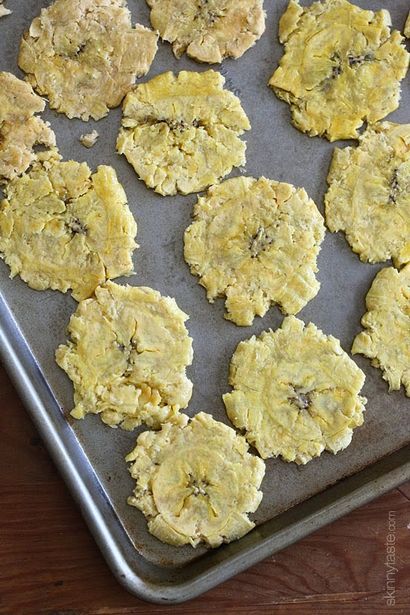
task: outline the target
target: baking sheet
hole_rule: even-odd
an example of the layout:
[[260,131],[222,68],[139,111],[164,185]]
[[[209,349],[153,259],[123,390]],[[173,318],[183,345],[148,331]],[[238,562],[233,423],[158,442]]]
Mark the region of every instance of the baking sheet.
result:
[[[229,362],[238,342],[269,328],[276,329],[284,317],[273,307],[263,319],[256,318],[253,327],[241,328],[223,319],[223,299],[211,306],[183,259],[183,232],[190,222],[195,195],[162,198],[146,188],[123,157],[114,152],[121,114],[118,108],[101,121],[88,123],[69,119],[48,109],[44,115],[56,132],[58,145],[64,157],[87,161],[93,169],[99,164],[112,164],[127,194],[130,207],[139,224],[137,240],[141,247],[134,254],[136,276],[115,281],[149,286],[175,298],[179,306],[191,316],[187,325],[194,342],[194,362],[187,372],[194,384],[194,392],[187,414],[203,411],[228,424],[221,397],[228,389]],[[277,39],[278,20],[288,0],[264,1],[267,14],[266,30],[261,40],[238,61],[225,61],[220,69],[226,78],[226,86],[239,96],[253,127],[244,137],[247,143],[247,165],[231,174],[263,175],[304,187],[322,212],[327,172],[334,145],[321,138],[310,138],[291,127],[288,106],[278,100],[266,84],[282,54],[282,48]],[[260,525],[347,476],[410,443],[410,402],[402,391],[389,394],[379,371],[371,367],[367,358],[354,357],[367,376],[363,392],[368,398],[365,425],[355,431],[352,444],[336,456],[327,453],[303,467],[268,459],[266,475],[262,484],[264,498],[253,519]],[[263,528],[253,531],[252,536],[205,556],[205,549],[177,548],[163,544],[147,533],[144,516],[125,502],[133,486],[124,459],[141,429],[132,433],[109,429],[95,416],[82,421],[70,421],[74,445],[84,453],[84,472],[90,472],[87,458],[94,469],[92,488],[99,487],[114,511],[111,521],[118,545],[128,549],[126,535],[135,548],[135,564],[141,565],[141,559],[154,565],[171,569],[182,568],[194,560],[208,562],[211,568],[220,558],[218,552],[241,554],[241,546],[266,539]],[[383,265],[364,265],[351,251],[342,234],[327,234],[318,261],[322,286],[318,295],[298,316],[306,322],[312,321],[325,332],[339,338],[345,350],[349,350],[354,336],[360,329],[360,319],[365,309],[364,299],[375,274]],[[7,267],[0,261],[0,284],[1,292],[62,412],[66,415],[73,406],[71,382],[54,362],[55,347],[66,340],[65,329],[77,303],[69,297],[53,291],[39,292],[29,289],[19,278],[9,280]],[[16,65],[20,36],[47,1],[9,0],[12,16],[0,20],[0,69],[22,76]],[[141,82],[166,70],[206,70],[210,68],[186,59],[176,60],[167,44],[161,44],[150,73]],[[377,9],[383,6],[391,11],[394,27],[402,29],[409,8],[407,0],[357,1],[362,8]],[[402,122],[409,121],[410,90],[408,76],[403,83],[401,107],[387,119]],[[149,12],[144,0],[129,0],[134,20],[149,26]],[[78,142],[79,136],[95,128],[101,137],[93,149],[87,150]],[[50,404],[48,408],[50,415],[58,411]],[[113,527],[119,522],[126,534]]]

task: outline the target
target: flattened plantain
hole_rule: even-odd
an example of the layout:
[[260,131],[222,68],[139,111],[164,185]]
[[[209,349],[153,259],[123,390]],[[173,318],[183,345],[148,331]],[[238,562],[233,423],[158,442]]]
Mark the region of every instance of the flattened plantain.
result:
[[317,293],[320,285],[315,276],[317,269],[316,261],[325,230],[322,217],[316,206],[303,189],[264,178],[239,177],[230,179],[210,188],[205,196],[199,198],[194,210],[194,221],[185,232],[185,259],[190,266],[192,273],[199,276],[200,284],[206,288],[208,300],[212,303],[216,296],[226,295],[226,318],[242,326],[251,325],[256,314],[263,317],[272,303],[277,303],[285,313],[297,314]]
[[162,39],[171,43],[175,56],[179,58],[184,53],[201,62],[220,63],[226,57],[238,58],[260,38],[265,29],[265,14],[263,10],[263,0],[146,0],[151,9],[151,24],[159,33]]
[[0,182],[3,183],[16,177],[25,171],[35,159],[34,146],[41,146],[48,148],[55,146],[55,136],[49,125],[34,115],[44,110],[45,104],[43,100],[35,94],[31,86],[8,72],[0,72]]
[[410,397],[410,264],[399,271],[392,267],[384,268],[377,274],[367,295],[366,300],[367,311],[361,321],[365,330],[358,334],[355,339],[352,348],[352,354],[360,353],[372,359],[372,365],[381,369],[383,373],[383,377],[389,384],[390,390],[399,390],[402,383],[405,389],[406,395]]
[[11,270],[11,278],[18,274],[32,289],[43,290],[49,288],[65,292],[70,289],[74,298],[80,300],[90,296],[96,287],[107,279],[133,273],[132,254],[135,247],[136,223],[127,205],[126,196],[113,168],[108,166],[99,166],[96,173],[92,174],[87,164],[73,161],[62,162],[57,150],[37,154],[37,158],[28,171],[8,183],[5,188],[6,199],[0,202],[0,252]]
[[245,164],[245,144],[238,136],[250,128],[249,121],[241,106],[239,99],[230,92],[223,89],[224,79],[218,72],[210,70],[202,73],[182,71],[176,76],[170,72],[164,73],[143,84],[136,86],[124,100],[122,125],[117,142],[117,152],[124,154],[139,176],[148,186],[163,195],[186,194],[199,191],[216,182],[231,171],[234,166]]
[[67,345],[60,345],[56,352],[56,359],[59,366],[64,369],[74,384],[74,398],[75,406],[71,413],[74,418],[81,419],[88,414],[99,414],[102,421],[110,426],[131,430],[143,423],[157,428],[165,421],[174,420],[180,408],[188,405],[192,392],[192,384],[185,374],[185,368],[192,363],[192,342],[184,323],[189,317],[179,309],[174,299],[161,296],[159,292],[145,287],[120,286],[110,281],[95,290],[95,296],[80,303],[70,320],[68,331],[71,338]]
[[332,232],[343,230],[353,251],[359,254],[361,260],[374,263],[392,259],[398,267],[410,261],[410,124],[396,124],[384,122],[368,128],[360,138],[358,147],[335,148],[328,178],[329,188],[325,197],[326,222]]
[[335,454],[350,444],[354,428],[362,426],[365,398],[359,395],[366,376],[341,347],[339,340],[324,334],[311,323],[307,325],[293,316],[285,318],[280,329],[263,333],[239,344],[232,358],[230,370],[230,382],[235,391],[223,395],[228,417],[237,428],[246,431],[245,436],[249,443],[255,446],[262,458],[281,456],[285,461],[305,464],[326,450]]
[[20,46],[19,67],[28,74],[27,79],[39,93],[48,97],[51,107],[71,118],[76,117],[87,121],[91,117],[97,120],[107,115],[109,109],[119,105],[138,77],[145,75],[149,70],[157,49],[157,34],[141,25],[132,26],[130,13],[125,0],[57,0],[48,7],[42,9],[40,15],[33,20],[29,29],[24,35]]
[[202,543],[212,547],[238,539],[255,527],[247,515],[257,510],[263,494],[259,490],[265,471],[265,466],[262,460],[250,454],[245,439],[235,433],[233,429],[215,420],[208,414],[200,413],[190,420],[184,415],[179,415],[179,422],[165,424],[159,432],[146,431],[139,436],[136,447],[125,459],[131,463],[130,471],[137,484],[132,495],[127,502],[142,511],[148,521],[148,530],[161,541],[177,546],[190,544],[194,547]]
[[279,37],[285,47],[285,51],[277,69],[269,81],[277,96],[287,102],[291,106],[292,121],[297,128],[311,136],[319,135],[327,137],[331,141],[358,137],[358,130],[364,122],[373,123],[383,118],[398,107],[400,98],[400,83],[407,73],[410,57],[403,43],[403,38],[398,31],[391,31],[390,14],[385,10],[374,12],[362,9],[345,0],[325,0],[313,3],[307,7],[301,7],[297,0],[290,0],[288,8],[280,20]]

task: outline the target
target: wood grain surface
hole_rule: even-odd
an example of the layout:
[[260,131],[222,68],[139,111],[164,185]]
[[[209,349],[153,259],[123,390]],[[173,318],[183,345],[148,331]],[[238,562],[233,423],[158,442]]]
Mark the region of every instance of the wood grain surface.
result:
[[[358,614],[410,613],[410,482],[406,484],[248,570],[197,599],[185,604],[167,607],[147,604],[128,594],[114,579],[101,556],[66,488],[28,417],[4,370],[0,366],[0,472],[0,614],[101,615],[131,615],[169,613],[173,615],[225,614],[246,615],[286,613],[294,615],[353,613]],[[394,597],[395,604],[388,607],[386,589],[386,565],[389,518],[394,527],[394,555],[397,569],[392,575],[394,594],[390,585],[390,600]]]

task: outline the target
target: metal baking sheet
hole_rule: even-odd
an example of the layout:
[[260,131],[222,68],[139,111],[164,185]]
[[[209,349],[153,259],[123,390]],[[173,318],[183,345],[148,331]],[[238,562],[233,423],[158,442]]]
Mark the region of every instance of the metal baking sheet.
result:
[[[124,460],[140,430],[130,433],[105,427],[96,416],[79,422],[66,418],[73,404],[71,383],[54,362],[55,347],[66,340],[65,329],[76,304],[70,297],[53,291],[37,292],[27,287],[19,278],[10,281],[6,265],[0,261],[0,328],[2,357],[114,573],[128,589],[144,599],[160,602],[177,602],[189,599],[410,477],[410,402],[402,391],[389,394],[379,370],[373,369],[366,358],[355,359],[366,374],[364,393],[368,398],[365,426],[356,430],[350,447],[336,456],[326,453],[303,468],[277,460],[267,460],[267,471],[262,486],[264,497],[254,519],[258,527],[241,540],[213,551],[166,546],[148,534],[143,515],[125,503],[133,485]],[[263,319],[257,318],[252,327],[240,328],[223,319],[223,299],[210,306],[196,279],[189,272],[182,253],[184,229],[189,225],[196,195],[163,198],[144,187],[126,161],[115,153],[115,142],[120,122],[120,109],[112,110],[104,120],[87,124],[47,110],[44,115],[57,134],[58,145],[64,157],[87,161],[93,169],[99,164],[110,164],[116,169],[138,223],[139,250],[135,253],[136,276],[117,281],[150,286],[177,299],[178,305],[191,316],[187,326],[194,341],[194,363],[187,371],[195,386],[188,412],[191,416],[202,409],[229,425],[220,395],[228,390],[228,370],[230,358],[238,342],[269,328],[277,328],[284,317],[273,307]],[[253,126],[247,136],[247,167],[232,172],[267,177],[305,187],[322,211],[328,168],[334,146],[323,139],[306,137],[290,125],[288,106],[278,100],[266,84],[283,51],[277,39],[278,20],[288,0],[265,1],[267,16],[266,30],[261,40],[238,61],[225,61],[221,68],[227,87],[239,96]],[[339,338],[347,351],[360,327],[365,295],[380,265],[362,264],[341,235],[327,233],[319,258],[321,291],[298,316]],[[14,14],[0,21],[0,68],[22,76],[16,64],[20,36],[47,1],[29,0],[9,1]],[[205,70],[209,68],[184,58],[176,61],[168,44],[161,44],[152,68],[145,80],[166,70]],[[386,8],[391,11],[394,27],[402,29],[408,9],[408,0],[358,1],[359,6],[370,9]],[[409,122],[410,91],[408,78],[404,81],[401,107],[388,118],[394,121]],[[129,1],[134,20],[149,26],[149,12],[144,0]],[[79,142],[79,136],[95,127],[101,136],[94,148],[87,151]]]

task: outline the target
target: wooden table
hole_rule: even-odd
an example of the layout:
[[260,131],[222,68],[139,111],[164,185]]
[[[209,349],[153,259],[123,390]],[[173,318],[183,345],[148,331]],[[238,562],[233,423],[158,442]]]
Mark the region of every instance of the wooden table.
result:
[[[320,613],[353,613],[357,614],[410,613],[410,482],[406,484],[316,533],[193,601],[185,604],[167,607],[147,604],[128,594],[111,575],[68,492],[27,415],[4,370],[0,366],[0,466],[1,470],[0,511],[0,612],[11,615],[48,613],[55,615],[117,615],[165,613],[180,614],[251,615],[277,613],[288,613],[292,615]],[[395,553],[397,570],[394,574],[395,607],[386,605],[386,543],[388,534],[389,512],[395,526]]]

